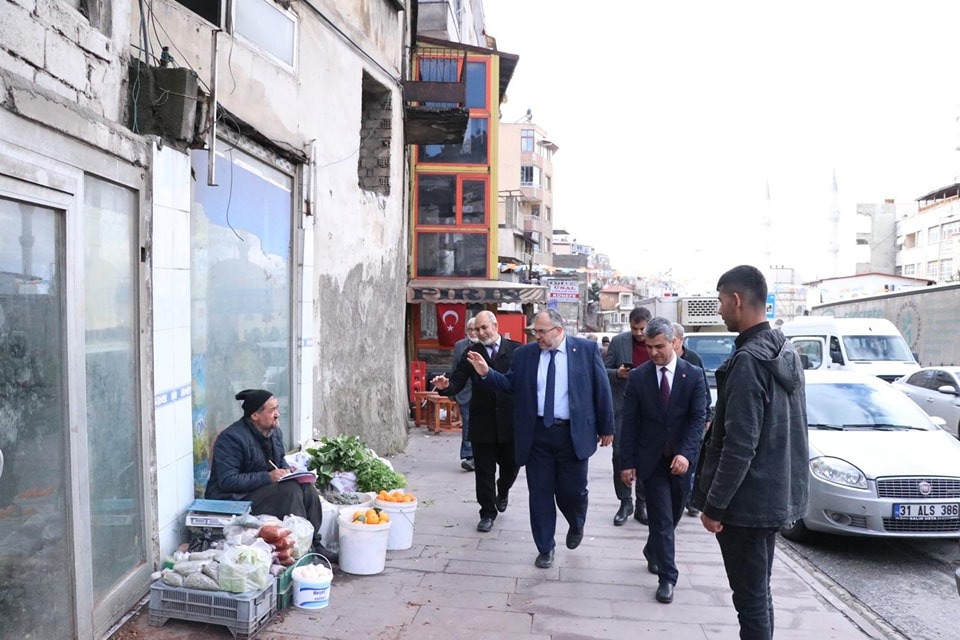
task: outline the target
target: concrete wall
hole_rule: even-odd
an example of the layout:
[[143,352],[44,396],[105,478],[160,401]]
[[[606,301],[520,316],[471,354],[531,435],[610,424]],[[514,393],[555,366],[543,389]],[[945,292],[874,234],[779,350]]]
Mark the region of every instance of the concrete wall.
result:
[[[302,167],[303,200],[297,220],[302,246],[298,261],[305,286],[300,296],[305,309],[300,316],[301,371],[310,376],[301,383],[302,414],[312,414],[312,433],[301,433],[301,437],[347,433],[359,435],[381,454],[401,450],[406,439],[405,360],[403,337],[403,316],[407,257],[401,88],[406,16],[386,0],[367,0],[349,3],[311,0],[290,5],[298,25],[296,68],[278,63],[241,39],[226,33],[220,35],[218,98],[223,107],[270,139],[276,148],[311,159]],[[194,68],[202,82],[211,85],[211,25],[175,2],[153,2],[153,11],[170,42],[151,42],[156,52],[162,43],[170,45],[177,64]],[[390,193],[367,183],[361,188],[361,173],[372,170],[375,183],[385,177]],[[369,132],[380,138],[373,168],[368,164],[374,152],[369,146]],[[385,128],[364,124],[364,118],[384,121]]]

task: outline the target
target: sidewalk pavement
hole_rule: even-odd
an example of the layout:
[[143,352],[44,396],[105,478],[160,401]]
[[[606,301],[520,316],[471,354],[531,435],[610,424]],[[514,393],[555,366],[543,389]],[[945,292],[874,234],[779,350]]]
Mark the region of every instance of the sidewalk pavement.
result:
[[[433,434],[423,428],[412,428],[406,452],[392,459],[395,468],[406,476],[409,490],[418,497],[413,548],[387,552],[385,571],[373,576],[353,576],[336,569],[328,608],[317,610],[284,609],[257,636],[260,640],[343,639],[369,638],[388,639],[571,639],[580,638],[631,639],[659,633],[674,640],[738,638],[738,625],[718,545],[697,519],[685,515],[677,534],[677,559],[680,575],[672,605],[654,601],[657,577],[648,573],[641,552],[648,528],[631,518],[622,528],[611,523],[619,504],[612,485],[611,447],[600,448],[591,460],[589,478],[590,502],[583,543],[573,552],[564,546],[567,524],[558,513],[556,558],[551,569],[535,568],[536,551],[530,531],[526,481],[523,470],[510,496],[509,509],[498,517],[491,533],[477,533],[478,507],[475,502],[473,474],[459,468],[459,433]],[[824,585],[822,575],[778,549],[772,580],[778,640],[892,638],[883,623],[865,610],[848,606],[841,592]],[[112,636],[113,640],[232,638],[226,627],[170,619],[163,627],[149,627],[146,604]]]

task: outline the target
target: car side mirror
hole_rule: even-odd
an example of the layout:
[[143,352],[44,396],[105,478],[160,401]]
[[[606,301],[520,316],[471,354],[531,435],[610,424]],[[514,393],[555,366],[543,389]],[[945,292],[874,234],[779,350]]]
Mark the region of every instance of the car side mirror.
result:
[[939,393],[950,395],[960,395],[960,392],[958,392],[957,388],[952,385],[943,385],[937,388]]

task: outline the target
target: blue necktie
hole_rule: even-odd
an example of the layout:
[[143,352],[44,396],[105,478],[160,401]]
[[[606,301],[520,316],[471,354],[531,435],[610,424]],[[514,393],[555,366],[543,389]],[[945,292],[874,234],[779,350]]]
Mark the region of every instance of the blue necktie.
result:
[[543,420],[544,427],[551,427],[554,423],[554,416],[555,380],[556,376],[555,357],[557,350],[550,350],[550,359],[547,370],[546,382],[544,399]]

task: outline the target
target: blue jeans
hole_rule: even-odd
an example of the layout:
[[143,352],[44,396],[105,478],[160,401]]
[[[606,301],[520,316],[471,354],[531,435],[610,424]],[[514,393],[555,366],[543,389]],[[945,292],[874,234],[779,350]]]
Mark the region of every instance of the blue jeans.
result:
[[772,640],[774,628],[774,610],[770,584],[777,532],[776,528],[741,527],[724,524],[723,530],[716,535],[721,550],[729,584],[733,592],[732,599],[738,614],[741,640]]
[[472,444],[469,439],[469,403],[458,403],[460,411],[462,423],[462,436],[460,448],[460,460],[473,458]]

